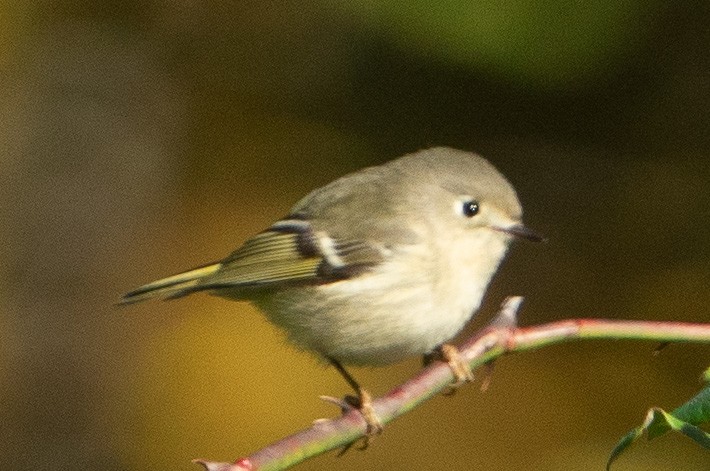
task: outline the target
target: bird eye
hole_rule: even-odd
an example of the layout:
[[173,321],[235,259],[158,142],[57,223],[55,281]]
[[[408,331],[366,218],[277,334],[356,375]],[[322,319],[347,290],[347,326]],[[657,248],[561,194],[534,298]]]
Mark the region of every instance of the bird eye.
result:
[[472,200],[463,202],[463,206],[462,209],[464,216],[468,217],[472,217],[478,214],[480,210],[479,202]]

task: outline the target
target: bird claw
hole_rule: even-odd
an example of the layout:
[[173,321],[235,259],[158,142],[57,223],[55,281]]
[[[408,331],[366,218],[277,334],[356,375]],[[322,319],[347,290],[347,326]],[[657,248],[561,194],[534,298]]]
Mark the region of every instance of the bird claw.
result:
[[457,388],[468,382],[471,382],[475,379],[473,373],[468,363],[464,361],[459,351],[455,346],[449,344],[445,344],[440,347],[441,360],[448,364],[454,376],[455,381],[451,385],[452,388]]
[[[320,399],[339,407],[342,413],[345,414],[352,410],[357,410],[360,414],[366,424],[365,434],[362,440],[362,444],[357,448],[360,450],[366,450],[374,437],[382,433],[384,427],[379,417],[373,407],[373,403],[372,396],[365,390],[361,389],[359,397],[349,395],[342,399],[329,396],[319,396]],[[353,442],[343,447],[338,456],[340,456],[350,449],[355,442]]]
[[350,396],[346,397],[346,401],[351,400],[355,400],[357,403],[356,407],[360,412],[366,423],[366,438],[381,434],[384,429],[384,427],[379,417],[375,411],[373,405],[373,401],[371,395],[365,390],[360,389],[360,396],[357,398]]
[[338,407],[342,411],[340,412],[344,414],[356,407],[354,407],[349,401],[348,403],[347,397],[344,399],[334,397],[332,396],[322,395],[318,398],[333,405]]

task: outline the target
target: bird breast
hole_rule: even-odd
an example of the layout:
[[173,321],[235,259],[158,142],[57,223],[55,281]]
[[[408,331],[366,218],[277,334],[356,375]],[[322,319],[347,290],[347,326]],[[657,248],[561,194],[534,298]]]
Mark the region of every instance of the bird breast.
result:
[[315,286],[292,287],[254,301],[273,323],[283,328],[291,341],[300,347],[347,364],[366,365],[385,365],[413,356],[424,354],[455,336],[478,309],[487,286],[505,250],[505,243],[494,244],[496,251],[483,256],[476,245],[481,243],[480,238],[473,241],[460,240],[446,250],[432,250],[422,245],[411,245],[398,248],[389,259],[371,271],[353,278]]

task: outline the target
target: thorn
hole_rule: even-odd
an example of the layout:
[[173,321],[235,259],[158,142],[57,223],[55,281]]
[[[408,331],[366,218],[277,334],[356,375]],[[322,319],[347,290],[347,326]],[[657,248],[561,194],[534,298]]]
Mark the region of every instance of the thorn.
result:
[[654,356],[658,356],[661,352],[663,350],[671,344],[671,342],[662,342],[653,350],[652,355]]
[[510,328],[516,328],[518,324],[517,319],[517,313],[524,299],[522,296],[508,296],[503,302],[497,316],[494,319],[491,323],[491,326],[503,328],[505,327]]
[[247,458],[243,458],[233,463],[219,462],[213,462],[200,459],[193,459],[192,462],[196,464],[202,465],[206,471],[249,471],[253,469],[252,463]]
[[337,457],[339,458],[346,454],[358,440],[355,440],[343,446],[339,451],[336,456]]
[[483,394],[488,390],[491,383],[494,370],[495,363],[496,362],[492,361],[485,364],[484,367],[485,368],[483,374],[482,382],[480,386],[480,390]]

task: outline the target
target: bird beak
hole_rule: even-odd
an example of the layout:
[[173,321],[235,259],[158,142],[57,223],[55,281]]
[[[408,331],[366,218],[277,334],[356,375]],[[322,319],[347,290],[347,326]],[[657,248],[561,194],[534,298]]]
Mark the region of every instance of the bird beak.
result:
[[506,233],[517,238],[524,239],[533,242],[544,242],[548,240],[543,236],[531,229],[521,224],[516,224],[511,226],[503,227],[493,227],[493,229],[501,232]]

